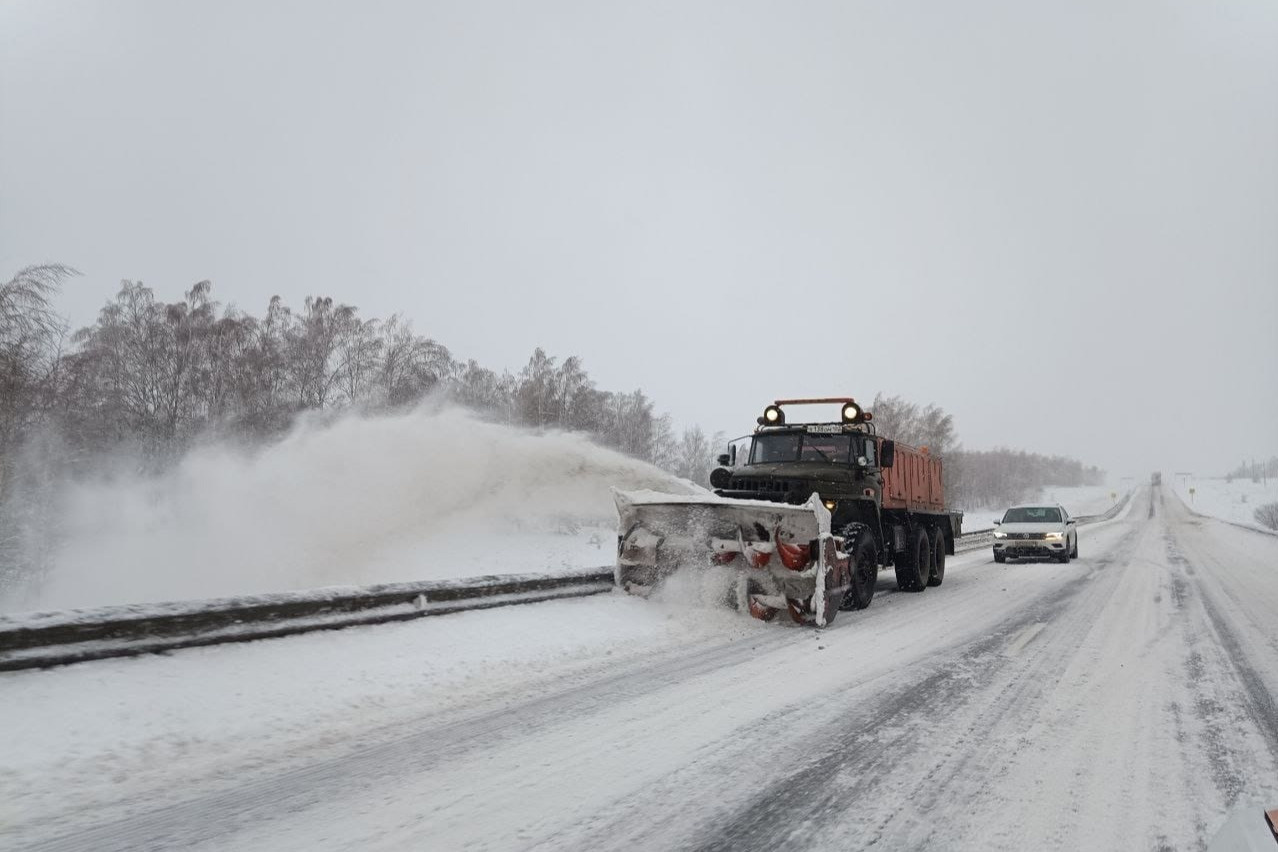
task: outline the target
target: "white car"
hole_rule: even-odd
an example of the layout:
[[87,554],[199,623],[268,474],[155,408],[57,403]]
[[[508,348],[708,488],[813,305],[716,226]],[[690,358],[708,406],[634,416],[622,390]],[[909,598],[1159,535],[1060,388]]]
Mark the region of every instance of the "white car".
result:
[[1009,508],[1001,521],[995,521],[993,552],[995,562],[1003,563],[1008,558],[1048,557],[1064,563],[1078,556],[1077,528],[1075,521],[1061,505],[1026,505]]

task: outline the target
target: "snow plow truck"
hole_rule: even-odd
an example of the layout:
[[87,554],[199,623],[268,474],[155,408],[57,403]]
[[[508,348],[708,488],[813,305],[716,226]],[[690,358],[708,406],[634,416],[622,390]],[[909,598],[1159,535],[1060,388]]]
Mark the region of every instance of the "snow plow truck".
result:
[[[676,571],[728,566],[734,580],[727,602],[767,622],[785,610],[795,622],[826,626],[840,612],[870,606],[880,569],[894,568],[899,588],[917,593],[944,582],[945,562],[961,532],[962,514],[945,509],[941,460],[924,447],[914,448],[878,435],[871,414],[850,397],[777,400],[765,408],[752,435],[732,441],[710,478],[713,494],[686,496],[650,492],[614,492],[620,519],[615,583],[627,591],[645,596]],[[837,405],[841,416],[834,422],[795,422],[786,413],[813,404]]]

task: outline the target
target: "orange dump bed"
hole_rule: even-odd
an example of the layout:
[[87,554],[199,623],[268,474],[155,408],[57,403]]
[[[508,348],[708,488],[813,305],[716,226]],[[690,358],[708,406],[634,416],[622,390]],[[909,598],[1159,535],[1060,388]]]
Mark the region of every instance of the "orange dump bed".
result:
[[902,509],[925,512],[940,512],[945,510],[941,460],[930,455],[926,449],[918,449],[896,442],[894,463],[892,467],[884,469],[884,491],[882,497],[882,508],[887,509]]

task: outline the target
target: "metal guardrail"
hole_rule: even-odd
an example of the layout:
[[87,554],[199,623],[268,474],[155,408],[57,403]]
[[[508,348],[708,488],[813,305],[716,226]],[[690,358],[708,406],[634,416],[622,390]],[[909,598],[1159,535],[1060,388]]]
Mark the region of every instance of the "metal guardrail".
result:
[[[361,587],[334,587],[301,592],[172,603],[131,605],[0,617],[0,672],[45,667],[110,658],[134,656],[171,650],[294,635],[312,631],[392,622],[445,614],[605,593],[613,588],[612,566],[561,575],[506,575]],[[970,552],[992,543],[993,528],[962,534],[956,542],[956,553]],[[1080,525],[1113,519],[1128,502],[1130,492],[1103,515],[1078,517]]]
[[613,589],[613,570],[608,568],[563,575],[508,575],[363,587],[326,588],[303,592],[174,603],[133,605],[0,617],[0,672],[258,639],[281,637],[317,630],[390,622],[465,611],[599,594]]

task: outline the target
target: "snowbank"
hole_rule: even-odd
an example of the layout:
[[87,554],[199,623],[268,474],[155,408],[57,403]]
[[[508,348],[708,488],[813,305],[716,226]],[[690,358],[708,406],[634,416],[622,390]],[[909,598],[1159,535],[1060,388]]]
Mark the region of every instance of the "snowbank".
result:
[[1182,501],[1195,512],[1219,518],[1237,524],[1257,529],[1265,529],[1255,520],[1254,513],[1257,508],[1266,504],[1278,502],[1278,478],[1254,483],[1248,479],[1238,478],[1231,480],[1173,476],[1165,478],[1165,484],[1171,484]]
[[616,516],[611,487],[691,494],[699,489],[650,465],[596,445],[581,436],[561,433],[538,434],[481,421],[457,409],[379,417],[350,416],[324,426],[303,426],[278,443],[252,453],[221,446],[198,450],[163,478],[97,481],[75,487],[69,495],[64,539],[41,586],[5,603],[5,609],[58,608],[262,593],[343,584],[360,584],[605,566],[613,562]]

